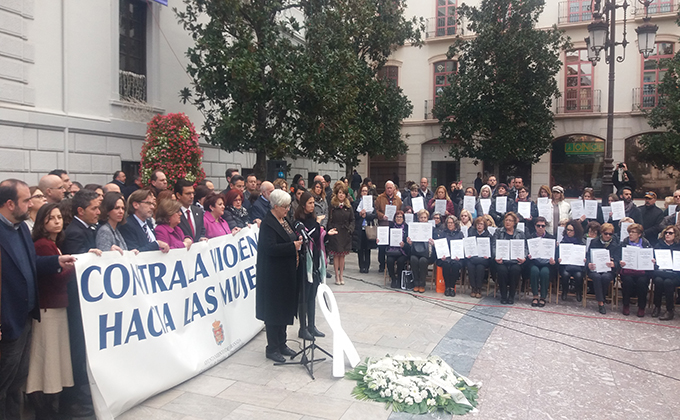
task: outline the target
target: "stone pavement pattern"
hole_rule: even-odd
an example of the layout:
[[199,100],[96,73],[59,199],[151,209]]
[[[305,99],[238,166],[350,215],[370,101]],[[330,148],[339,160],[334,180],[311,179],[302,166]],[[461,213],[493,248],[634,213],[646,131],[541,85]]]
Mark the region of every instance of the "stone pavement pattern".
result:
[[[661,326],[648,316],[639,323],[637,317],[625,317],[617,312],[599,318],[594,306],[584,309],[572,299],[557,306],[549,304],[542,310],[530,308],[530,299],[522,298],[512,307],[500,306],[493,296],[480,300],[461,294],[452,299],[429,291],[422,295],[398,292],[383,288],[383,275],[378,273],[375,251],[371,274],[359,274],[354,255],[347,258],[346,285],[340,287],[328,282],[335,293],[343,326],[362,358],[397,354],[421,356],[438,354],[462,374],[482,383],[479,412],[468,416],[477,419],[680,419],[680,379],[679,351],[667,351],[680,348],[680,323],[676,320]],[[261,332],[238,352],[218,365],[196,377],[148,400],[120,416],[120,420],[143,419],[229,419],[307,420],[318,419],[408,419],[417,417],[385,410],[383,403],[356,401],[351,395],[355,382],[331,377],[331,361],[315,363],[316,380],[312,380],[302,366],[275,366],[264,357],[265,335]],[[295,349],[301,345],[295,325],[288,328],[289,346]],[[321,313],[317,311],[319,330],[331,333]],[[330,352],[333,344],[329,335],[317,343]],[[623,364],[618,361],[665,374],[673,378],[666,378]],[[418,418],[452,418],[446,415],[428,416]],[[629,350],[651,350],[655,352],[637,352]]]

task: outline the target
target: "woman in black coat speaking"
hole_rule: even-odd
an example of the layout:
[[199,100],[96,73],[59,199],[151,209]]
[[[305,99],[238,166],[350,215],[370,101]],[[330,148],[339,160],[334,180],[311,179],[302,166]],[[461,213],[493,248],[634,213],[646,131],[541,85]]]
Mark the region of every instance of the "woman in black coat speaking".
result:
[[298,255],[302,242],[285,218],[289,209],[291,198],[289,194],[282,190],[274,190],[269,197],[271,208],[261,224],[258,243],[256,301],[256,317],[265,323],[267,340],[266,357],[280,363],[286,362],[284,356],[291,356],[296,353],[286,345],[286,325],[292,325],[298,308],[298,288],[297,275]]

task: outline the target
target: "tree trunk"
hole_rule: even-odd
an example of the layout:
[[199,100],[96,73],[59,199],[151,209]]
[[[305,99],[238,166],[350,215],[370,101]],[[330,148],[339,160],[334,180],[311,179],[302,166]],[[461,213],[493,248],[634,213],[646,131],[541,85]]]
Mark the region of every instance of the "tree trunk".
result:
[[253,169],[257,179],[264,181],[266,179],[267,163],[267,155],[266,151],[259,151],[259,149],[256,153],[256,161]]

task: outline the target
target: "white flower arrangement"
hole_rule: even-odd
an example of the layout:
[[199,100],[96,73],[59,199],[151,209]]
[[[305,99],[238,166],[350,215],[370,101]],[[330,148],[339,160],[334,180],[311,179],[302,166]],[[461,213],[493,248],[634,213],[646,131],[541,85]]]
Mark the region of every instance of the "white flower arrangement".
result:
[[426,359],[400,356],[387,356],[377,360],[367,359],[345,375],[347,378],[359,381],[352,394],[358,399],[385,402],[387,408],[392,407],[394,411],[403,411],[414,414],[423,414],[440,410],[453,414],[463,414],[476,410],[478,390],[481,384],[474,383],[457,373],[438,356],[431,356]]

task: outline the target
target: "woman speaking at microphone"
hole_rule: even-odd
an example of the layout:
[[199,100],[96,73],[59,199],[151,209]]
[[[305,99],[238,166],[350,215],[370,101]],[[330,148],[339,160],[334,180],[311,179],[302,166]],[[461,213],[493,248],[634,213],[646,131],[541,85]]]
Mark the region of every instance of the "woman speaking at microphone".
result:
[[256,318],[265,322],[267,340],[266,357],[280,363],[286,362],[284,356],[291,356],[296,353],[286,345],[286,325],[292,325],[298,307],[298,292],[297,280],[298,252],[301,248],[302,241],[285,218],[290,207],[291,198],[289,194],[282,190],[277,189],[272,192],[269,198],[271,209],[267,214],[261,224],[258,244],[256,300]]

